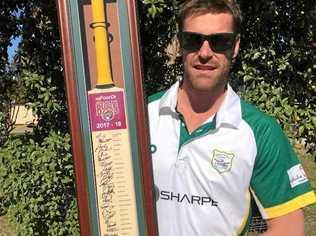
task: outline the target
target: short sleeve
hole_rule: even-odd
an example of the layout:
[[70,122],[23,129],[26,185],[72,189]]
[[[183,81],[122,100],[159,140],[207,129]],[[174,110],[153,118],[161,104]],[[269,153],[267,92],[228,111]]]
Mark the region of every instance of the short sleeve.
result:
[[314,193],[311,188],[309,181],[293,149],[278,123],[273,118],[267,117],[269,118],[264,117],[264,121],[257,122],[253,129],[256,141],[257,149],[257,154],[250,184],[252,192],[263,217],[267,219],[281,216],[316,202],[316,198]]

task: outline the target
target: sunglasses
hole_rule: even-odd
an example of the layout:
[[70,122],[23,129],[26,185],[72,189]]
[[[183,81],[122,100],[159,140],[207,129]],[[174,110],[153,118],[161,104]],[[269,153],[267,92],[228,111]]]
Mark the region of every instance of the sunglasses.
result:
[[181,47],[186,50],[191,51],[199,51],[202,46],[205,40],[206,41],[208,42],[212,50],[217,53],[223,53],[228,50],[232,48],[235,42],[236,36],[236,34],[234,33],[229,32],[225,33],[219,33],[207,35],[202,34],[198,33],[183,31],[185,32],[180,32],[178,35]]

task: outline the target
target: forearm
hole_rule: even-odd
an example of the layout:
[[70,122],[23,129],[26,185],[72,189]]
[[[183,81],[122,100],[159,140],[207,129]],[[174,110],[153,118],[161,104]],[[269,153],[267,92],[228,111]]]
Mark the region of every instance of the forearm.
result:
[[304,218],[303,211],[300,209],[286,215],[272,219],[267,221],[268,227],[268,229],[264,236],[278,236],[282,235],[291,236],[304,236]]

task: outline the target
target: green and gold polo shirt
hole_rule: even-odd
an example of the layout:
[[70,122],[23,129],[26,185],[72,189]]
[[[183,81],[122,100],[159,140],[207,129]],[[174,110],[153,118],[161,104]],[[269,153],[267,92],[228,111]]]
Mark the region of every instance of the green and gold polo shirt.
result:
[[168,90],[154,95],[149,98],[148,110],[150,131],[152,158],[156,196],[156,206],[159,232],[160,236],[187,236],[198,235],[223,236],[242,235],[246,230],[251,214],[251,200],[255,201],[264,219],[268,219],[281,216],[315,202],[316,198],[303,169],[292,148],[277,122],[272,118],[259,111],[256,107],[240,99],[238,95],[229,86],[224,102],[214,117],[210,117],[207,121],[192,133],[188,132],[183,118],[176,110],[177,96],[179,81]]

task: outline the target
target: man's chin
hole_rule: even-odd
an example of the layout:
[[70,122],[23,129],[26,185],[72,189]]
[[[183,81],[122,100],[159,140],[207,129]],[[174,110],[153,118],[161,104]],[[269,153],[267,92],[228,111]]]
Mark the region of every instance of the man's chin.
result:
[[188,88],[190,90],[193,92],[202,93],[212,93],[221,91],[225,91],[226,81],[217,81],[217,79],[215,77],[214,79],[199,77],[201,78],[197,78],[193,81],[190,81]]
[[191,87],[192,91],[197,92],[204,93],[208,93],[212,92],[217,89],[217,88],[218,87],[213,84],[208,83],[204,83],[200,81],[197,83],[193,83]]

